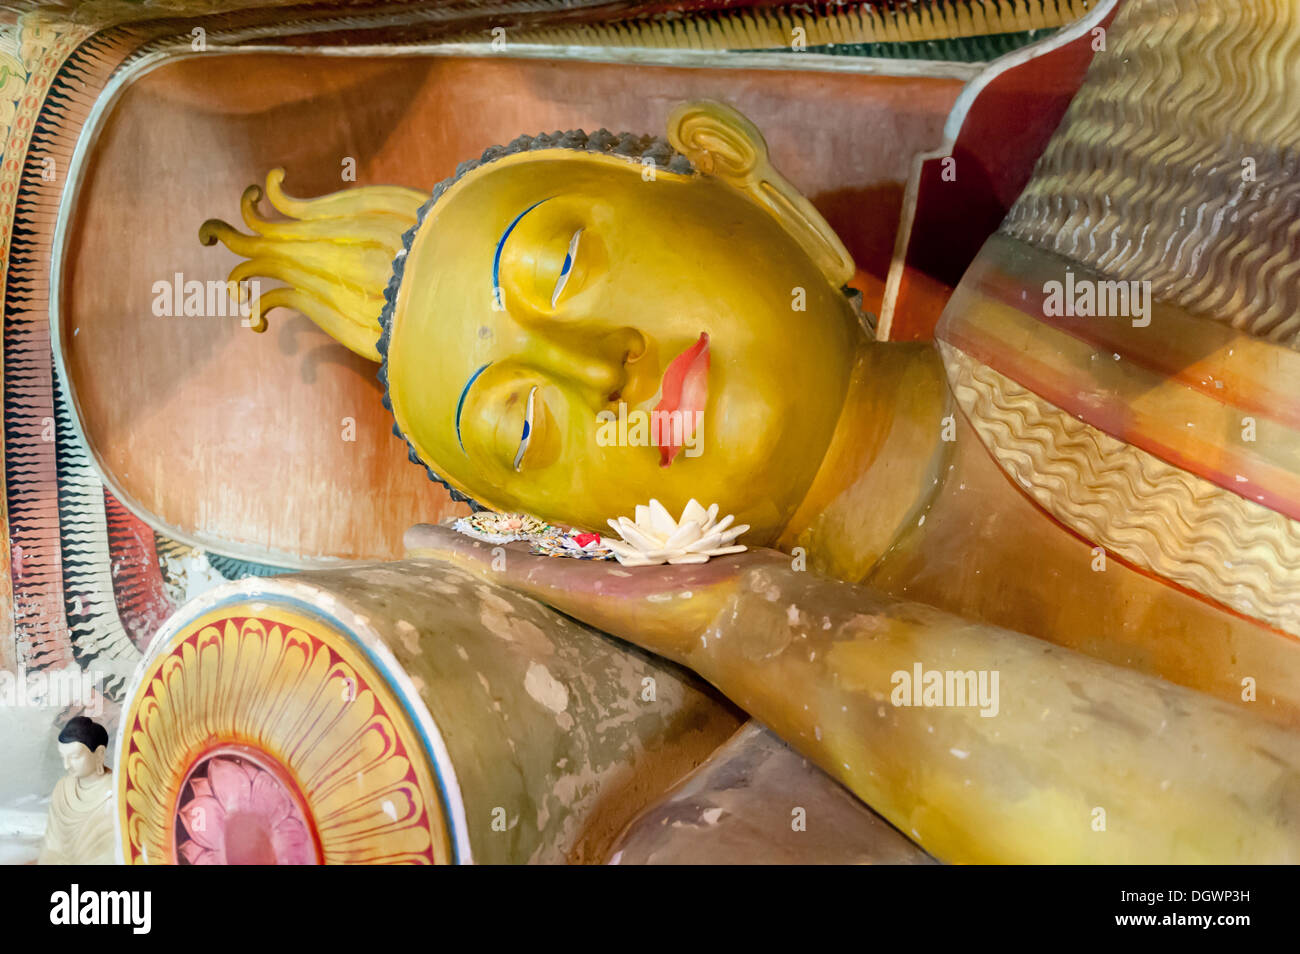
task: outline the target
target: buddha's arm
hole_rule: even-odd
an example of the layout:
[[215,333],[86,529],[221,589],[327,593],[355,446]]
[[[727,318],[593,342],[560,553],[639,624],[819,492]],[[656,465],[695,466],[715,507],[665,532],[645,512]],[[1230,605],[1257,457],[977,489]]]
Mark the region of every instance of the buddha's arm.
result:
[[[889,600],[866,589],[791,570],[788,559],[773,551],[756,551],[699,566],[624,569],[616,565],[547,559],[510,548],[504,570],[493,570],[493,548],[437,528],[417,528],[407,539],[413,556],[437,555],[491,580],[521,589],[562,611],[696,670],[942,860],[972,862],[1300,861],[1300,836],[1291,822],[1300,788],[1300,739],[1218,700],[1009,631],[971,623],[924,606]],[[899,706],[897,673],[913,674],[918,664],[923,671],[987,673],[985,706]]]
[[37,865],[56,865],[73,863],[68,851],[68,842],[66,826],[63,817],[65,812],[66,798],[64,793],[67,783],[66,778],[60,778],[51,796],[51,804],[47,814],[46,830],[43,835],[37,861]]

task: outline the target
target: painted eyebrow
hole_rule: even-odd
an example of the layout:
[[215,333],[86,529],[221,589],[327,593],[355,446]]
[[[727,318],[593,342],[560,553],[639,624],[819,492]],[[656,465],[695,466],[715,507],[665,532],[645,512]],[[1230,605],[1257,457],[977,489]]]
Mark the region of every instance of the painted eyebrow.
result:
[[465,450],[461,433],[460,426],[462,411],[469,390],[477,378],[490,366],[491,361],[475,370],[466,383],[458,400],[455,417],[455,427],[459,445],[463,451]]
[[504,230],[496,245],[492,268],[492,286],[494,299],[498,308],[504,309],[499,280],[499,266],[504,244],[511,232],[525,216],[550,198],[549,197],[535,203],[517,215]]

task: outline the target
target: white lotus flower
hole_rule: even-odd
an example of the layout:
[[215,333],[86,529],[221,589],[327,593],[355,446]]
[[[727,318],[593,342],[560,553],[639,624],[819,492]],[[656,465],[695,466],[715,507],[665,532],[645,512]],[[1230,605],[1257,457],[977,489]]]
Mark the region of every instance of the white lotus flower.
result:
[[608,539],[604,542],[613,552],[619,563],[625,566],[646,566],[664,564],[694,564],[706,562],[710,557],[745,551],[745,545],[733,545],[736,538],[749,529],[749,525],[730,526],[735,518],[730,514],[717,521],[719,506],[713,503],[706,511],[694,498],[684,508],[680,521],[674,520],[659,501],[652,499],[648,506],[637,505],[634,520],[623,517],[608,521],[609,525],[623,537],[621,542]]

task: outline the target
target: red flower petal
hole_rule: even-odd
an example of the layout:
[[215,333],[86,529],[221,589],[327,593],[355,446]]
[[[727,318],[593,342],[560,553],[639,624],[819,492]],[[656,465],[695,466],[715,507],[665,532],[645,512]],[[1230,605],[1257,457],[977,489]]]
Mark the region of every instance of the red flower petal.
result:
[[252,782],[250,804],[250,811],[262,818],[270,828],[274,828],[281,820],[289,816],[294,810],[294,805],[277,781],[269,774],[260,770]]
[[183,826],[193,841],[205,848],[215,850],[224,850],[225,810],[216,798],[209,796],[201,796],[192,800],[179,812]]
[[200,860],[203,856],[213,854],[209,850],[205,849],[196,842],[192,841],[187,841],[180,846],[179,852],[189,864],[194,865],[204,863]]

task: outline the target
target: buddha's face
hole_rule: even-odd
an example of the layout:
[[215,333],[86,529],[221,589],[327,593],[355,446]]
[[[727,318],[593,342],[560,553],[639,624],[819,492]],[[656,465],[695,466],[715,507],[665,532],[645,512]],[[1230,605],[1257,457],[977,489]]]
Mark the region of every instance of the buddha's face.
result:
[[101,746],[92,751],[85,744],[75,741],[58,743],[58,748],[65,771],[70,777],[80,779],[92,777],[102,773],[106,754],[105,747]]
[[747,541],[769,540],[798,506],[822,460],[843,401],[860,332],[849,305],[775,218],[726,185],[707,177],[659,173],[651,179],[625,159],[559,150],[509,156],[466,174],[436,202],[411,246],[394,315],[389,353],[389,384],[398,425],[437,474],[486,506],[593,529],[655,497],[677,512],[692,496],[753,526]]

